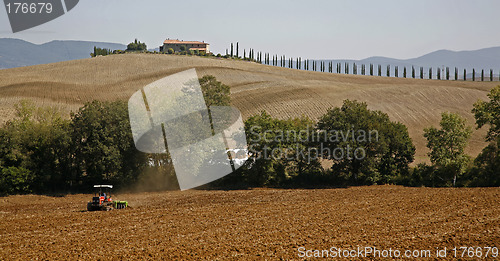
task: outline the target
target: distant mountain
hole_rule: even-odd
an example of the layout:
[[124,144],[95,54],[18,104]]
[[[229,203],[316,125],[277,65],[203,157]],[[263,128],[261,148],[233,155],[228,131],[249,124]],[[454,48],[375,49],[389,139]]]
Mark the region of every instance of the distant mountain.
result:
[[90,58],[90,54],[93,50],[94,46],[115,50],[118,49],[125,50],[126,46],[122,44],[100,42],[80,41],[53,41],[43,44],[38,45],[20,39],[2,38],[0,40],[0,69],[10,68],[58,62],[63,61],[87,58]]
[[[391,74],[393,77],[395,65],[399,67],[399,72],[400,78],[403,74],[404,67],[407,67],[408,75],[411,75],[411,67],[414,66],[418,76],[420,67],[424,67],[424,74],[426,78],[429,68],[432,67],[435,78],[437,68],[443,69],[450,67],[450,77],[454,77],[454,71],[457,66],[459,75],[463,75],[463,70],[467,69],[467,75],[471,77],[472,69],[476,69],[476,77],[484,70],[488,78],[491,68],[496,78],[500,72],[500,47],[493,47],[470,51],[460,51],[440,50],[416,58],[408,59],[396,59],[384,57],[372,57],[361,60],[325,60],[323,61],[333,61],[335,64],[339,62],[343,64],[346,62],[350,63],[352,74],[352,64],[355,63],[358,65],[358,74],[360,73],[361,65],[366,64],[368,73],[369,64],[374,64],[375,75],[377,72],[377,66],[382,65],[382,75],[386,76],[386,71],[387,65],[390,65]],[[344,68],[342,64],[342,73],[344,72]],[[336,65],[333,66],[335,71]]]

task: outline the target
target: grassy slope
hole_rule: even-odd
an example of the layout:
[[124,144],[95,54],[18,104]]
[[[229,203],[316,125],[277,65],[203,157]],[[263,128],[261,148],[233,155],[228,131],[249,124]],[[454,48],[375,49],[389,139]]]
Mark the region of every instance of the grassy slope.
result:
[[[384,111],[394,120],[402,122],[407,126],[417,148],[417,162],[426,161],[425,140],[422,136],[423,128],[438,124],[441,112],[445,111],[458,112],[469,120],[470,126],[475,122],[470,111],[474,102],[478,99],[486,99],[486,93],[499,82],[462,82],[344,75],[316,72],[309,72],[262,65],[248,62],[180,56],[137,54],[126,54],[4,70],[0,70],[0,125],[13,116],[13,105],[21,99],[30,98],[40,105],[59,106],[65,111],[75,110],[88,100],[103,100],[128,99],[130,95],[150,82],[180,71],[192,68],[196,68],[199,75],[211,74],[231,87],[233,104],[240,109],[245,118],[262,110],[266,110],[274,116],[282,118],[305,115],[314,118],[321,116],[329,107],[341,105],[344,99],[354,99],[367,102],[370,108]],[[486,145],[483,141],[485,130],[475,131],[468,149],[468,154],[475,155]]]

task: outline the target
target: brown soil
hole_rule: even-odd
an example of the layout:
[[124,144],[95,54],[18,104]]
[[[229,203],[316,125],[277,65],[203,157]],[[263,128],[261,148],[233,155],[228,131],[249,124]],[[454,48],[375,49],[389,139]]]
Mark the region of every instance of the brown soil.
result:
[[328,249],[335,247],[346,249],[369,246],[382,250],[431,250],[433,258],[437,248],[448,248],[448,259],[452,259],[450,248],[465,246],[500,247],[500,188],[407,188],[396,186],[371,186],[342,189],[292,190],[261,189],[241,191],[197,191],[126,194],[119,195],[119,200],[127,200],[134,208],[107,212],[85,212],[86,202],[92,195],[74,195],[63,197],[29,196],[12,196],[0,199],[0,260],[18,260],[135,259],[173,260],[178,259],[209,259],[213,260],[242,259],[258,260],[263,259],[299,259],[299,247],[310,249]]

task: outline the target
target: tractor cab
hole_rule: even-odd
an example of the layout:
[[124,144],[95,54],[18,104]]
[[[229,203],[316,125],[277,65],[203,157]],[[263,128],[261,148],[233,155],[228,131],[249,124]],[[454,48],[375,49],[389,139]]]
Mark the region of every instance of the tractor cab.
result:
[[112,185],[94,185],[95,192],[93,197],[92,200],[93,205],[98,206],[96,205],[100,206],[108,202],[112,202],[112,200],[110,194],[110,189],[114,188],[113,187]]

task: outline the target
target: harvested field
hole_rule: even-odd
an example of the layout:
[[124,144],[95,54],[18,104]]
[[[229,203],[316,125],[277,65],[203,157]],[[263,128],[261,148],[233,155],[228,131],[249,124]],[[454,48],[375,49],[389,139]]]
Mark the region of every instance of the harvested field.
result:
[[[427,160],[423,129],[432,125],[437,126],[442,112],[446,111],[457,112],[466,118],[471,126],[475,124],[471,111],[473,103],[479,99],[486,99],[486,94],[499,82],[473,82],[411,79],[348,75],[304,71],[268,66],[249,62],[210,58],[144,54],[125,54],[19,68],[0,70],[0,125],[13,116],[13,105],[21,99],[32,99],[39,105],[59,106],[67,115],[90,100],[127,100],[132,93],[151,82],[174,73],[195,67],[200,76],[210,74],[231,87],[233,105],[239,108],[245,118],[264,110],[278,118],[297,117],[305,115],[315,119],[325,113],[328,108],[341,105],[343,100],[352,99],[367,102],[370,108],[386,112],[392,120],[399,121],[406,125],[417,149],[415,162],[422,162]],[[484,139],[486,129],[474,132],[469,146],[466,152],[475,157],[485,146]]]
[[138,259],[170,260],[181,259],[201,259],[222,260],[299,259],[298,247],[309,249],[349,248],[372,246],[378,249],[421,250],[430,249],[434,258],[436,249],[447,247],[450,260],[451,248],[465,246],[500,247],[500,188],[408,188],[396,186],[371,186],[342,189],[290,190],[262,189],[238,191],[203,191],[199,190],[119,195],[119,199],[129,201],[134,208],[107,212],[85,212],[85,205],[92,195],[72,195],[64,197],[52,197],[29,195],[0,198],[0,260],[52,260],[101,259],[107,260]]

